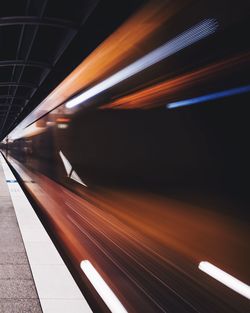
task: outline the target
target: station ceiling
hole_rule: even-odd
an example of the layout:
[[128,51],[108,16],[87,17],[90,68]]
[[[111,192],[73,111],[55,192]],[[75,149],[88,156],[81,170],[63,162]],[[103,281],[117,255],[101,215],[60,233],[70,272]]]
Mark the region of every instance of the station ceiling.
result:
[[136,0],[22,0],[9,0],[0,2],[0,123],[0,141],[51,92],[71,71],[133,12],[140,6],[143,1]]

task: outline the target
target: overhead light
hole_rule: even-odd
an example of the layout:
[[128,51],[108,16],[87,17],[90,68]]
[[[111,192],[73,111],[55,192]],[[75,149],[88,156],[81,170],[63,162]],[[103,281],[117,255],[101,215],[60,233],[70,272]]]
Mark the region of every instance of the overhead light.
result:
[[210,263],[206,261],[203,261],[199,263],[199,269],[217,280],[228,287],[240,294],[248,299],[250,299],[250,286],[244,283],[227,273]]
[[61,118],[56,118],[56,122],[61,123],[67,123],[71,120],[69,118],[63,117],[59,117]]
[[174,38],[126,67],[99,83],[72,99],[66,102],[66,107],[71,108],[76,106],[104,91],[114,86],[128,78],[159,62],[168,57],[176,53],[210,35],[216,31],[218,24],[215,19],[205,19],[205,20],[187,30]]
[[57,127],[60,129],[64,129],[68,128],[68,125],[63,123],[59,123],[58,125],[57,123]]

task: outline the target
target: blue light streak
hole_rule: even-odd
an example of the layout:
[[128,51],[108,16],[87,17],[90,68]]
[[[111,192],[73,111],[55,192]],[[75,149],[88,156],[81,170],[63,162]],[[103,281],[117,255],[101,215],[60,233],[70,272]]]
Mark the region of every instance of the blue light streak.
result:
[[191,105],[210,101],[214,100],[244,93],[250,92],[250,85],[246,85],[244,86],[235,88],[212,93],[197,97],[178,101],[167,104],[166,107],[167,109],[171,109],[179,107],[187,106]]

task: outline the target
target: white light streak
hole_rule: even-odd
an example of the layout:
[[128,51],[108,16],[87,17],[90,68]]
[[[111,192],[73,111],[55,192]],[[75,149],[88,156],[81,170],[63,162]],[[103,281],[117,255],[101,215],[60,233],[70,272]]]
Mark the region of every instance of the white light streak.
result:
[[217,267],[206,261],[203,261],[199,263],[199,269],[214,278],[220,282],[248,299],[250,299],[250,286],[244,283],[227,273]]
[[76,170],[73,170],[70,176],[71,179],[85,186],[86,187],[88,186],[83,182],[79,176],[75,171]]
[[85,186],[86,187],[88,187],[81,179],[75,171],[72,166],[68,160],[62,152],[63,151],[59,151],[59,154],[61,158],[65,169],[68,177],[73,180]]
[[70,163],[67,158],[66,158],[62,152],[63,151],[59,151],[59,154],[63,162],[63,164],[67,174],[68,177],[72,169],[72,167]]
[[127,313],[127,311],[113,292],[93,266],[88,260],[83,260],[80,265],[81,268],[91,283],[98,293],[109,309],[112,313]]
[[60,129],[64,129],[68,128],[68,125],[63,123],[60,123],[56,126]]
[[218,26],[217,20],[213,19],[206,19],[195,26],[182,33],[176,37],[129,65],[96,85],[89,89],[85,91],[71,100],[67,101],[66,106],[67,108],[71,108],[87,100],[132,76],[157,63],[170,56],[204,38],[215,32]]

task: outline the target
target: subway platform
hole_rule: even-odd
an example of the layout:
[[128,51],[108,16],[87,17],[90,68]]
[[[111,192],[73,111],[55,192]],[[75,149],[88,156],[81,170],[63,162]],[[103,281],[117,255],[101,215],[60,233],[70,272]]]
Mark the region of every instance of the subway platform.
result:
[[32,274],[19,227],[9,191],[1,163],[0,164],[0,312],[6,313],[11,312],[35,312],[39,313],[42,312],[39,299]]
[[1,153],[0,154],[0,313],[57,313],[72,312],[70,313],[87,312],[92,312],[66,266],[22,190]]

